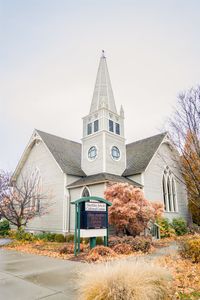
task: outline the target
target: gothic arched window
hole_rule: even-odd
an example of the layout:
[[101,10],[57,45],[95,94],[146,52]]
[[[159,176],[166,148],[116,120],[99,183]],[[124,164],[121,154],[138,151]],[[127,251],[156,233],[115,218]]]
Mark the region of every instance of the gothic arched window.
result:
[[82,197],[90,197],[90,193],[88,188],[86,187],[85,186],[82,192]]
[[163,195],[164,207],[165,211],[172,212],[177,212],[178,210],[177,204],[176,187],[175,181],[174,177],[169,168],[170,167],[166,167],[166,168],[164,171],[163,177],[162,180],[162,185]]

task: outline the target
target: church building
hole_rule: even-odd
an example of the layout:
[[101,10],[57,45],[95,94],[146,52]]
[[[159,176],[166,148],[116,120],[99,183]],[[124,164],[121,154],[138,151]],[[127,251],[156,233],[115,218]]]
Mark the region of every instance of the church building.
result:
[[103,51],[98,69],[92,101],[88,115],[83,118],[83,126],[81,143],[76,142],[38,130],[34,131],[12,177],[14,181],[18,180],[22,174],[29,172],[37,172],[41,179],[43,189],[51,192],[52,204],[48,214],[35,217],[28,225],[27,229],[34,232],[41,231],[48,231],[66,234],[74,231],[74,207],[71,202],[83,196],[104,196],[104,191],[109,183],[123,182],[143,189],[146,199],[153,201],[161,201],[165,209],[164,216],[170,219],[181,217],[188,218],[187,195],[184,184],[177,178],[181,178],[178,167],[172,158],[177,154],[166,132],[127,144],[125,143],[124,112],[122,105],[119,112],[116,107],[105,56]]

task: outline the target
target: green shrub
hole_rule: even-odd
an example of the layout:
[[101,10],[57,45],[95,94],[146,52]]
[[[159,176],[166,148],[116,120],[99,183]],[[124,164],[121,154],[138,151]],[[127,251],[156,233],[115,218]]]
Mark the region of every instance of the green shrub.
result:
[[5,236],[9,234],[10,226],[9,221],[8,221],[4,219],[5,220],[1,220],[0,223],[0,236]]
[[161,238],[170,237],[176,236],[175,235],[176,233],[173,227],[172,226],[172,225],[167,218],[159,218],[157,221],[157,223],[160,227],[160,234]]
[[90,239],[88,238],[81,238],[81,243],[85,244],[89,244]]
[[187,224],[185,220],[184,219],[180,217],[181,218],[174,218],[172,222],[172,226],[176,233],[177,236],[178,234],[178,236],[186,234],[188,232],[187,228]]
[[55,233],[45,232],[44,233],[40,233],[35,235],[35,236],[37,239],[46,241],[53,242],[55,241],[55,238],[56,234]]
[[33,241],[35,240],[35,236],[32,234],[28,232],[24,232],[26,231],[22,228],[21,228],[17,230],[15,236],[16,239],[20,241]]
[[65,242],[65,238],[63,234],[55,234],[55,239],[54,237],[55,242],[61,243]]
[[180,251],[181,255],[185,258],[191,259],[194,263],[199,263],[200,261],[200,238],[198,237],[199,238],[194,238],[186,240],[187,241],[182,242],[180,249]]
[[79,290],[81,300],[91,300],[95,299],[102,300],[114,300],[118,299],[129,300],[158,300],[171,299],[169,295],[170,289],[169,281],[171,281],[171,275],[164,269],[155,265],[152,265],[144,262],[140,263],[128,261],[121,261],[114,264],[107,264],[91,265],[85,269],[83,273],[80,273],[80,279],[76,282],[80,285]]
[[66,239],[66,242],[73,242],[74,240],[74,234],[68,234],[65,239]]
[[17,230],[11,229],[8,234],[10,238],[15,239],[16,239],[16,236]]
[[96,245],[103,245],[104,243],[103,239],[101,238],[103,237],[97,237],[96,240]]

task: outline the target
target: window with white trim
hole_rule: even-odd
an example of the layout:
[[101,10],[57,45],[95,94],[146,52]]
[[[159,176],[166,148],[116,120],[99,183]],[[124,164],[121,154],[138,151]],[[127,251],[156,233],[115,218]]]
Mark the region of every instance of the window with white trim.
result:
[[114,122],[111,120],[109,120],[109,130],[110,132],[114,132]]
[[162,181],[163,198],[164,204],[164,208],[166,212],[177,212],[178,210],[177,200],[176,185],[175,179],[173,174],[170,170],[168,166],[167,166],[164,171]]
[[82,197],[89,197],[90,195],[89,189],[86,187],[85,186],[82,192]]
[[115,127],[116,134],[120,135],[120,125],[121,124],[117,123],[116,122]]
[[87,133],[88,135],[92,134],[92,123],[88,123],[90,124],[87,124]]
[[99,120],[95,120],[94,123],[94,132],[97,132],[99,129]]

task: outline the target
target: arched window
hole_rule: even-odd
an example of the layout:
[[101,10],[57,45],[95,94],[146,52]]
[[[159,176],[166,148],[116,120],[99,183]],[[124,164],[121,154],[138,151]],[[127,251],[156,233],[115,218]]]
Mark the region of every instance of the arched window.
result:
[[172,178],[172,200],[173,198],[174,211],[177,211],[177,206],[176,191],[176,187],[174,178]]
[[169,211],[172,211],[171,194],[171,185],[170,178],[168,175],[167,180],[167,187],[168,197]]
[[172,212],[177,212],[178,209],[177,204],[176,188],[174,176],[173,175],[168,166],[166,168],[164,171],[163,177],[162,180],[162,185],[163,195],[164,207],[165,211]]
[[34,198],[32,198],[29,204],[29,207],[35,209],[35,212],[40,213],[41,205],[41,201],[40,196],[42,192],[42,179],[40,171],[38,167],[34,167],[36,168],[32,171],[30,179],[31,185],[32,191],[33,189]]
[[82,197],[89,197],[90,195],[89,189],[86,187],[85,186],[82,192]]
[[163,189],[163,193],[164,207],[165,212],[167,209],[167,205],[166,207],[167,201],[167,193],[165,180],[165,176],[163,175],[162,183]]

